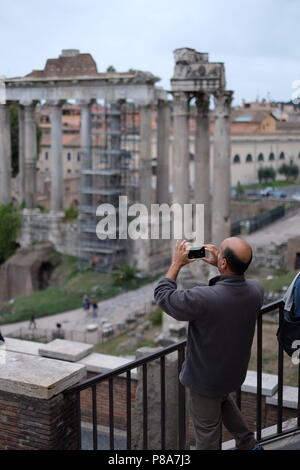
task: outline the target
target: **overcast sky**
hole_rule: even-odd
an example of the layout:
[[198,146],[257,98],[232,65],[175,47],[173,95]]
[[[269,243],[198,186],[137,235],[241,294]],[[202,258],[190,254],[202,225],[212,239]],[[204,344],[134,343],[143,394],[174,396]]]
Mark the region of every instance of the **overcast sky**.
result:
[[292,92],[291,83],[300,78],[300,45],[299,36],[300,0],[101,0],[51,0],[47,2],[40,0],[0,0],[0,38],[1,42],[0,73],[8,77],[24,75],[34,69],[43,69],[47,58],[57,58],[62,49],[75,48],[92,54],[100,71],[105,71],[109,65],[114,65],[118,71],[126,71],[130,68],[150,71],[161,78],[160,86],[170,89],[170,81],[173,71],[173,50],[180,47],[190,47],[202,52],[208,52],[210,61],[225,62],[228,89],[234,90],[235,104],[239,104],[242,99],[253,100],[258,96],[278,100],[290,100]]

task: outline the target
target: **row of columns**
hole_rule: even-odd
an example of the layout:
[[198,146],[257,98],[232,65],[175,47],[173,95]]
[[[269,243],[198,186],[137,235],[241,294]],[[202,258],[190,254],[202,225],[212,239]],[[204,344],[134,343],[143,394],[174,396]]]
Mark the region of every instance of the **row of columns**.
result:
[[[230,235],[230,132],[229,123],[230,107],[232,99],[232,91],[220,90],[214,94],[215,107],[214,116],[215,120],[214,139],[213,182],[212,199],[210,193],[210,150],[209,113],[209,95],[205,93],[196,94],[196,122],[195,145],[195,187],[194,191],[195,203],[204,204],[204,239],[205,243],[214,243],[218,245],[222,240]],[[173,202],[184,204],[190,202],[189,173],[189,93],[185,92],[174,92],[173,115]]]
[[[36,102],[32,102],[28,103],[20,102],[18,119],[19,129],[19,182],[20,200],[25,202],[26,209],[34,209],[36,206],[36,195],[37,187],[36,183],[37,143],[37,139],[36,118],[35,114]],[[64,193],[63,176],[62,143],[62,109],[63,101],[48,102],[51,108],[51,209],[55,212],[60,212],[63,208],[63,197]],[[11,202],[12,197],[11,186],[11,147],[10,126],[9,103],[0,105],[0,203],[6,204]],[[87,166],[90,164],[91,154],[91,102],[81,102],[81,131],[80,129],[82,149],[85,154],[85,159]]]
[[[36,189],[37,136],[35,112],[36,102],[25,103],[21,102],[19,106],[19,183],[20,199],[25,201],[26,208],[33,210],[36,206]],[[63,101],[52,101],[47,104],[51,106],[51,210],[57,213],[63,209],[63,171],[62,148],[62,109]],[[168,163],[170,122],[170,108],[166,101],[158,100],[158,122],[157,155],[158,175],[157,202],[167,202],[169,197],[169,167]],[[151,148],[152,142],[151,119],[151,105],[143,105],[140,109],[141,122],[140,139],[140,201],[149,205],[152,191],[151,184]],[[0,202],[5,204],[11,202],[11,154],[10,131],[9,104],[0,104],[0,111]],[[80,132],[81,150],[83,155],[82,164],[83,169],[89,169],[93,167],[92,160],[91,107],[93,102],[80,100],[81,112],[81,121]],[[113,111],[116,112],[115,120],[116,126],[120,126],[120,112],[122,103],[112,103],[112,114],[111,119],[114,123]],[[90,186],[90,175],[85,175],[83,185]],[[85,200],[91,196],[86,194],[83,203],[88,205],[90,201]],[[117,135],[111,139],[120,139]],[[120,143],[115,141],[116,146],[119,147]]]

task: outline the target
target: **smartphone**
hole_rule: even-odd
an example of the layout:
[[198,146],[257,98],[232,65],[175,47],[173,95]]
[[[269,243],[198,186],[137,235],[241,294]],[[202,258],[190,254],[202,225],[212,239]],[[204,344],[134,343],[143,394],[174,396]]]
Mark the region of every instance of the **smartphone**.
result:
[[189,252],[188,257],[190,259],[200,258],[205,257],[205,248],[203,247],[199,248],[197,247],[193,247],[195,248],[191,248]]

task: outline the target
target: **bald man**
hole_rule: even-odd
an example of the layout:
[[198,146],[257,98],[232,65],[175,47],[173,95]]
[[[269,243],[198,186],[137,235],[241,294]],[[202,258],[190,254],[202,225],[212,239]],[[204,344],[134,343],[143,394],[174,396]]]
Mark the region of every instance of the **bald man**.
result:
[[[249,431],[231,393],[239,389],[244,382],[250,357],[257,316],[263,303],[264,291],[262,285],[257,280],[246,280],[244,274],[252,260],[252,248],[247,242],[237,237],[231,237],[224,240],[219,248],[211,244],[204,245],[210,256],[197,260],[188,258],[189,244],[185,241],[177,242],[171,265],[165,277],[160,280],[154,292],[155,301],[167,314],[179,321],[189,321],[186,356],[179,377],[180,382],[188,389],[190,409],[196,437],[196,450],[218,450],[220,441],[220,427],[221,421],[235,438],[237,448],[243,450],[264,450],[258,444],[253,433]],[[201,285],[185,290],[177,290],[176,278],[181,268],[185,265],[196,261],[205,262],[217,267],[220,274],[210,279],[208,285]]]

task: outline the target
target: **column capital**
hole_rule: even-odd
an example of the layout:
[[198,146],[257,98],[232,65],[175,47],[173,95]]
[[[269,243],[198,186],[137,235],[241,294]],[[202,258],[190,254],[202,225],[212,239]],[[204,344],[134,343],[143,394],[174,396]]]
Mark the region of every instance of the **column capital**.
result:
[[35,108],[38,102],[38,100],[21,100],[23,101],[19,101],[19,105],[22,106],[26,108],[31,108],[29,107]]
[[84,106],[89,106],[93,105],[96,101],[95,99],[78,99],[77,101],[76,99],[76,104],[83,107]]
[[220,90],[214,93],[215,113],[214,111],[215,117],[228,117],[230,113],[230,108],[233,96],[233,91],[229,90]]
[[189,105],[189,94],[185,92],[173,92],[173,99],[174,97],[173,104],[173,114],[176,115],[188,115]]
[[61,107],[65,102],[67,100],[47,100],[46,104],[49,106],[57,107]]
[[196,98],[196,102],[197,114],[203,117],[207,117],[209,113],[209,107],[210,95],[207,93],[203,93],[205,92],[201,93],[197,93],[195,97]]

